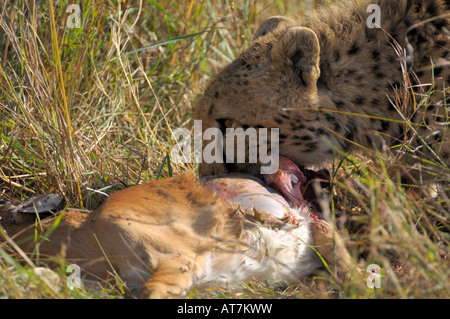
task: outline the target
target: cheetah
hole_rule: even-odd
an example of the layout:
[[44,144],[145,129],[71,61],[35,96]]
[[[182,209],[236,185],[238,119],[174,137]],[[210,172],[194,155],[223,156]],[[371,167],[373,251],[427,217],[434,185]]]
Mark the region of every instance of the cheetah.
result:
[[[369,1],[353,0],[338,3],[306,13],[298,19],[276,16],[264,21],[254,35],[250,45],[230,64],[224,68],[210,82],[196,104],[195,118],[202,121],[202,130],[218,128],[225,138],[228,128],[279,128],[279,154],[288,157],[300,166],[323,163],[334,158],[342,151],[346,153],[357,147],[386,151],[397,150],[407,161],[434,155],[444,168],[449,165],[450,156],[448,104],[444,99],[450,79],[450,9],[450,2],[441,0],[373,0]],[[259,174],[258,163],[229,161],[225,153],[223,162],[201,163],[199,169],[200,176],[239,172]],[[371,12],[369,6],[378,5],[380,16],[379,25],[369,26]],[[418,103],[425,95],[427,103]],[[406,150],[403,141],[407,141],[410,149]],[[416,125],[407,125],[407,121]]]

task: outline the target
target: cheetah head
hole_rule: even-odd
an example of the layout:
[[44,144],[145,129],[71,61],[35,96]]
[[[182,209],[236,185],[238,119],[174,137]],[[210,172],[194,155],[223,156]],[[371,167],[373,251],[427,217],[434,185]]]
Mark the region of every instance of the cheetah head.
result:
[[[212,128],[220,129],[225,137],[227,128],[279,128],[279,154],[290,158],[300,165],[315,163],[326,153],[327,143],[320,143],[313,131],[321,128],[308,125],[315,119],[315,110],[323,104],[317,92],[317,81],[320,75],[319,60],[320,48],[317,36],[313,30],[305,27],[298,27],[295,20],[284,17],[272,17],[264,22],[257,31],[250,46],[234,61],[223,69],[209,84],[197,103],[195,113],[195,118],[202,121],[202,131]],[[224,159],[223,163],[207,163],[203,161],[200,165],[200,175],[210,175],[227,173],[233,171],[257,173],[258,163],[227,163]],[[293,129],[299,130],[299,134],[292,137],[299,141],[292,140],[285,144],[286,139],[291,139]],[[210,142],[203,139],[203,145]]]

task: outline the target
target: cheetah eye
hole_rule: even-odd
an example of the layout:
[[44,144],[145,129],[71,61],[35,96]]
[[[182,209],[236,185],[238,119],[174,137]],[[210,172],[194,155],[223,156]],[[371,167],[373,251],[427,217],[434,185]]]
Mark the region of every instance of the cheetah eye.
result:
[[232,128],[234,125],[234,120],[230,119],[227,119],[225,122],[225,126],[228,128]]
[[234,125],[234,120],[230,119],[216,119],[220,126],[220,130],[221,130],[223,134],[225,134],[226,128],[232,128]]
[[298,76],[300,79],[303,85],[306,86],[306,83],[303,77],[303,71],[301,70],[298,71]]

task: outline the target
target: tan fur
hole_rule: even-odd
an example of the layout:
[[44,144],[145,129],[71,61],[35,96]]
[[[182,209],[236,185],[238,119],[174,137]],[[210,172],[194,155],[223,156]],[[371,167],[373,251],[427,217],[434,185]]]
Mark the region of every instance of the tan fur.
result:
[[[271,248],[257,248],[265,242],[271,247],[272,233],[278,232],[263,227],[252,215],[248,220],[243,212],[235,206],[227,206],[191,175],[186,174],[181,176],[151,182],[119,191],[108,198],[105,203],[92,213],[85,213],[70,210],[64,213],[63,218],[47,239],[38,240],[39,246],[39,260],[56,257],[64,258],[68,263],[74,263],[81,267],[83,278],[104,280],[116,274],[141,298],[163,298],[184,295],[198,280],[205,285],[227,272],[236,277],[240,276],[239,272],[234,271],[232,260],[238,269],[248,263],[247,275],[259,275],[251,269],[262,269],[256,261],[256,266],[251,266],[252,260],[269,261]],[[319,244],[315,247],[333,266],[334,252],[330,249],[331,237],[331,227],[325,223],[317,229],[306,222],[303,226],[308,233],[314,229],[312,236]],[[5,228],[25,252],[31,253],[36,245],[32,239],[36,230],[34,226],[17,226]],[[43,221],[36,229],[42,236],[55,224],[57,216]],[[307,270],[313,270],[313,261],[316,257],[312,250],[305,256],[304,264]],[[296,274],[295,270],[286,269],[284,276],[289,278]],[[269,230],[268,236],[261,241],[256,235]],[[296,256],[295,245],[308,243],[293,243],[294,255],[301,261],[301,256]],[[239,256],[250,256],[255,253],[254,259],[243,259]],[[339,269],[344,271],[347,269],[339,264]]]
[[[416,94],[424,94],[429,90],[433,71],[437,91],[450,83],[449,53],[450,45],[448,32],[450,28],[449,3],[439,0],[384,0],[370,1],[354,0],[340,2],[322,9],[307,13],[297,20],[286,17],[272,17],[261,25],[249,46],[229,65],[224,68],[209,84],[196,106],[195,118],[202,120],[203,130],[213,127],[219,128],[225,136],[226,128],[248,127],[280,128],[280,154],[288,157],[300,165],[317,164],[333,158],[338,150],[348,151],[357,145],[384,150],[391,145],[398,145],[405,141],[412,149],[408,156],[432,157],[426,146],[407,126],[389,99],[395,103],[397,94],[405,96],[411,93],[411,87],[405,87],[405,77],[409,76]],[[439,103],[443,94],[435,93],[430,98],[427,108],[414,106],[412,96],[408,97],[401,110],[405,117],[418,124],[414,127],[445,163],[450,164],[450,138],[444,103]],[[254,173],[259,171],[258,164],[236,163],[201,163],[200,175],[222,174],[233,171]],[[369,4],[379,4],[382,28],[369,28],[366,23],[371,13],[366,11]]]
[[[179,295],[189,288],[204,251],[213,249],[215,242],[209,237],[213,235],[223,239],[239,239],[242,231],[242,217],[236,213],[233,217],[223,204],[209,193],[207,197],[204,188],[199,185],[191,174],[179,177],[152,182],[122,190],[114,194],[97,210],[88,214],[72,211],[66,212],[62,221],[50,237],[51,241],[43,241],[39,249],[40,258],[47,256],[56,256],[63,252],[67,261],[78,264],[89,277],[100,279],[107,279],[109,273],[117,272],[132,288],[152,276],[150,281],[146,282],[139,295],[143,297],[164,297],[168,295]],[[34,234],[34,226],[18,236],[17,241]],[[54,223],[55,217],[42,222],[44,232]],[[31,252],[34,244],[20,244],[27,251]]]

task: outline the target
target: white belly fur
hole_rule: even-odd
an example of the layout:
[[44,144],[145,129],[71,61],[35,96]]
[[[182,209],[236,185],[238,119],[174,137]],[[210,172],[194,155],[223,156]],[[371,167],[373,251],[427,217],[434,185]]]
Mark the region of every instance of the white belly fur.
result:
[[314,250],[309,246],[314,245],[310,228],[310,221],[303,219],[299,225],[286,224],[282,229],[275,229],[259,226],[259,232],[250,232],[249,249],[243,252],[213,252],[208,255],[193,284],[194,286],[203,288],[212,287],[220,287],[229,288],[238,287],[244,281],[254,279],[271,284],[288,283],[293,283],[301,277],[320,267],[322,263]]

